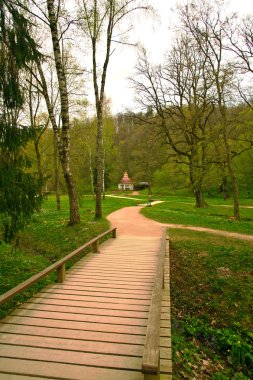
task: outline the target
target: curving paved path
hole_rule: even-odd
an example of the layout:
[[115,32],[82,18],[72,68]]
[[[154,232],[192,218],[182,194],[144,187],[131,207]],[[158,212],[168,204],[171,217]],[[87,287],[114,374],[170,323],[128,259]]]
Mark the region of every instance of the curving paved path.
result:
[[126,207],[118,210],[114,212],[107,216],[107,218],[111,223],[112,227],[117,227],[117,236],[139,236],[160,237],[162,233],[162,229],[163,225],[157,222],[147,218],[140,214],[140,209],[144,206],[134,206],[130,207]]
[[210,233],[233,238],[245,240],[249,240],[253,241],[253,235],[247,234],[242,234],[234,232],[231,232],[202,227],[192,226],[187,226],[179,224],[163,224],[147,218],[140,214],[140,209],[145,206],[133,206],[131,207],[126,207],[118,210],[110,214],[107,218],[111,223],[112,227],[117,227],[117,233],[120,237],[121,235],[140,236],[161,236],[161,231],[162,227],[185,229]]

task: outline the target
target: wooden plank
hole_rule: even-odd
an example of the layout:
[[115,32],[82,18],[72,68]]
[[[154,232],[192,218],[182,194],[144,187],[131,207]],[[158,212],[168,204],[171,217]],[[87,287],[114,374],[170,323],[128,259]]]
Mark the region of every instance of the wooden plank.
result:
[[160,369],[161,373],[166,373],[171,374],[172,372],[172,362],[171,360],[161,359],[160,364]]
[[[125,262],[121,259],[120,265],[114,262],[119,259],[115,258],[115,260],[105,260],[100,262],[96,264],[92,260],[88,266],[86,261],[80,266],[75,265],[70,269],[68,273],[74,274],[80,271],[83,273],[87,270],[88,271],[98,271],[103,272],[103,270],[113,272],[122,270],[124,273],[129,274],[129,272],[149,275],[153,273],[154,269],[157,259],[151,260],[153,261],[148,261],[145,265],[145,271],[141,273],[141,269],[143,265],[143,261],[144,257],[141,261],[134,261],[130,256]],[[131,265],[128,265],[130,261]]]
[[160,335],[160,349],[164,347],[167,347],[165,348],[171,347],[171,337],[161,337]]
[[[74,274],[80,271],[81,271],[81,273],[85,272],[86,268],[88,270],[100,270],[100,271],[106,268],[105,265],[108,265],[107,269],[110,269],[111,271],[124,270],[122,271],[129,273],[127,272],[140,273],[141,271],[141,266],[143,266],[143,260],[139,261],[134,261],[133,259],[129,259],[124,262],[121,261],[120,264],[116,262],[115,263],[116,257],[115,260],[106,260],[95,263],[91,260],[89,265],[85,260],[82,265],[78,266],[76,265],[71,268],[68,273]],[[145,265],[144,270],[145,268],[144,273],[150,274],[154,273],[154,266],[157,260],[156,258],[151,261],[148,261]],[[130,262],[131,264],[128,263]]]
[[136,285],[144,286],[147,284],[152,284],[153,282],[153,278],[147,279],[139,278],[138,276],[134,276],[120,277],[120,275],[115,276],[111,276],[105,272],[104,273],[100,275],[96,274],[90,274],[86,273],[86,275],[82,276],[67,276],[66,281],[75,282],[77,281],[85,283],[87,281],[102,281],[107,282],[111,280],[113,284],[114,283],[119,282],[117,283]]
[[[76,330],[83,330],[102,332],[107,332],[124,334],[137,335],[145,335],[147,329],[143,326],[134,326],[110,324],[94,323],[75,321],[71,321],[71,325],[69,320],[61,320],[37,318],[17,316],[12,316],[4,319],[5,322],[9,323],[18,324],[22,324],[28,326],[35,326],[50,327],[63,328],[67,329],[71,327],[71,329]],[[161,336],[168,337],[166,329],[161,329]]]
[[[129,255],[129,251],[133,248],[128,248],[126,252],[118,250],[115,254],[107,252],[100,252],[99,258],[97,258],[100,262],[100,255],[102,256],[101,258],[101,262],[118,261],[120,256],[120,262],[123,263],[128,263],[133,261],[140,262],[140,260],[144,260],[146,257],[148,261],[152,261],[156,257],[153,251],[150,255],[144,249],[142,253],[138,248],[139,247],[135,247],[134,249],[133,247],[134,252],[138,252],[138,257],[134,256],[134,253],[130,254]],[[91,255],[88,259],[88,261],[91,257]]]
[[14,359],[10,358],[0,358],[0,368],[3,373],[11,373],[15,375],[20,374],[25,374],[29,376],[37,375],[52,380],[54,379],[59,380],[84,380],[84,375],[87,380],[143,380],[143,376],[139,372],[133,371],[126,371],[94,367],[94,368],[82,365],[74,365],[62,363],[54,363],[38,361]]
[[[12,324],[4,323],[6,324],[0,324],[0,331],[3,333],[24,334],[28,335],[56,337],[67,338],[78,340],[89,340],[111,342],[144,345],[144,335],[131,335],[115,333],[111,333],[91,331],[84,331],[61,328],[46,327],[36,326],[29,325],[29,326],[24,325]],[[160,348],[167,348],[171,347],[171,338],[165,337],[167,338],[161,337],[160,340]]]
[[27,302],[29,303],[44,304],[53,305],[66,306],[70,306],[84,308],[102,309],[113,310],[135,311],[139,311],[148,312],[149,310],[149,306],[147,305],[135,304],[122,304],[108,303],[110,302],[104,303],[100,302],[98,303],[86,301],[64,299],[52,298],[47,298],[33,297]]
[[169,328],[160,328],[160,337],[166,337],[164,338],[169,337],[171,336],[171,329]]
[[172,353],[171,348],[163,347],[161,348],[160,346],[160,358],[163,359],[171,360],[172,358]]
[[160,322],[160,326],[163,328],[170,328],[171,327],[171,323],[170,319],[166,320],[161,320]]
[[165,320],[170,319],[170,312],[167,312],[163,313],[162,311],[161,315],[161,319]]
[[[96,331],[80,330],[75,330],[71,328],[45,327],[28,325],[9,324],[5,324],[0,324],[0,331],[3,333],[15,334],[28,335],[43,337],[51,337],[55,338],[60,337],[63,339],[69,339],[91,341],[95,341],[127,344],[144,345],[144,335],[130,335],[117,333]],[[161,343],[168,344],[165,337],[161,339]],[[163,343],[162,339],[164,339]]]
[[110,282],[109,279],[106,281],[101,281],[88,280],[82,284],[75,282],[70,281],[61,285],[55,285],[55,289],[59,288],[63,289],[71,287],[71,289],[83,289],[87,287],[91,287],[95,288],[95,286],[107,288],[110,287],[122,289],[137,290],[149,292],[153,291],[151,285],[134,285],[127,283],[123,283],[123,284],[116,282]]
[[89,341],[85,340],[63,339],[59,337],[55,338],[51,337],[41,337],[28,335],[16,334],[1,334],[0,339],[0,345],[3,344],[26,347],[33,347],[64,350],[71,351],[77,351],[89,353],[102,353],[124,356],[142,357],[143,347],[139,345],[129,344],[122,344],[113,342]]
[[[90,255],[86,255],[85,259],[80,259],[70,271],[74,271],[78,269],[84,270],[82,269],[88,266],[94,267],[92,266],[101,266],[109,262],[112,266],[117,266],[127,268],[128,266],[131,268],[135,266],[139,267],[143,261],[143,256],[136,256],[126,257],[121,255],[119,261],[119,252],[115,255],[110,255],[107,253],[103,252],[97,258]],[[156,261],[157,257],[153,255],[148,257],[145,253],[146,262],[145,260],[145,268],[150,269],[155,269],[152,267]],[[138,248],[133,249],[136,251]]]
[[33,310],[61,312],[66,313],[71,313],[75,314],[75,313],[88,315],[99,316],[99,315],[104,316],[124,317],[127,318],[142,318],[147,320],[148,316],[148,312],[142,311],[135,311],[117,310],[93,308],[82,308],[74,306],[47,305],[43,304],[31,303],[30,302],[22,305],[19,309]]
[[112,277],[110,282],[110,276],[108,276],[104,275],[101,279],[101,276],[97,275],[98,276],[92,276],[92,277],[87,275],[87,277],[75,277],[67,278],[65,282],[64,281],[64,285],[71,285],[82,286],[83,290],[85,287],[86,283],[91,282],[95,282],[95,284],[98,280],[98,287],[101,280],[101,284],[105,283],[110,284],[113,286],[118,285],[125,286],[123,285],[129,286],[130,284],[132,288],[138,287],[143,288],[141,289],[146,288],[152,291],[153,283],[152,279],[148,279],[142,280],[138,278],[132,277],[124,278],[116,277]]
[[113,281],[121,281],[124,283],[129,283],[129,279],[130,279],[134,282],[141,283],[152,283],[154,278],[153,276],[149,278],[145,278],[133,275],[124,276],[120,276],[119,271],[117,274],[113,275],[105,271],[102,273],[98,274],[97,272],[93,273],[89,273],[87,272],[81,276],[75,275],[71,275],[67,276],[66,280],[70,280],[72,279],[74,280],[75,278],[83,280],[90,279],[96,280],[97,279],[106,280],[110,279]]
[[85,301],[93,302],[98,303],[111,303],[122,304],[131,305],[129,304],[136,305],[134,304],[141,305],[149,305],[149,301],[144,299],[136,299],[118,298],[114,297],[106,298],[102,296],[100,297],[96,296],[80,295],[58,294],[54,293],[44,293],[40,292],[39,294],[38,292],[38,297],[48,299],[46,298],[57,299],[61,299]]
[[172,380],[172,375],[170,374],[160,374],[160,380]]
[[[133,278],[128,277],[127,279],[122,279],[112,278],[111,280],[111,284],[123,284],[121,285],[128,284],[132,284],[130,285],[134,287],[137,286],[147,287],[152,285],[152,281],[150,280],[140,281],[138,278],[137,280]],[[86,280],[99,281],[99,280],[107,282],[110,281],[110,276],[108,276],[104,275],[103,277],[99,276],[90,276],[83,279],[79,278],[79,279],[70,278],[65,281],[64,284],[74,284],[78,285],[85,284]]]
[[45,289],[44,288],[43,293],[63,295],[67,295],[85,297],[97,297],[99,302],[99,298],[107,298],[108,300],[112,298],[118,298],[141,300],[149,300],[150,296],[149,295],[141,294],[119,293],[106,291],[96,291],[86,290],[84,289],[83,291],[67,290],[55,289],[54,291],[49,289]]
[[91,273],[88,272],[82,276],[79,275],[67,276],[66,281],[85,281],[88,279],[94,279],[92,280],[98,279],[102,277],[104,279],[110,279],[113,281],[121,281],[130,283],[134,282],[148,284],[152,283],[154,277],[153,275],[148,277],[146,276],[136,276],[132,274],[120,276],[120,273],[116,273],[114,274],[105,272],[101,273],[95,272],[91,274]]
[[72,282],[68,282],[70,283],[60,285],[56,285],[49,288],[51,289],[74,290],[80,291],[93,289],[96,290],[104,289],[109,291],[110,290],[121,292],[123,293],[124,291],[128,292],[132,294],[147,294],[151,295],[152,291],[152,290],[151,286],[147,287],[137,288],[137,289],[130,286],[118,284],[117,283],[113,284],[107,283],[98,283],[94,282],[92,283],[88,282],[83,285],[77,284]]
[[29,376],[17,374],[6,374],[1,372],[1,368],[0,370],[0,376],[1,380],[45,380],[45,377],[37,377],[39,376],[33,377],[35,376]]
[[41,318],[59,320],[75,322],[90,322],[96,324],[113,324],[131,326],[147,326],[147,318],[143,319],[144,318],[130,318],[109,316],[105,316],[81,314],[75,314],[71,312],[70,313],[64,312],[57,312],[53,311],[51,312],[47,311],[33,310],[21,309],[17,309],[10,315],[17,316],[25,317],[27,316],[31,318]]
[[133,274],[148,275],[154,275],[155,273],[153,265],[154,265],[155,261],[148,266],[145,262],[145,266],[142,270],[141,268],[143,267],[143,262],[135,263],[135,265],[127,266],[127,264],[114,264],[110,262],[110,267],[105,269],[104,264],[105,264],[109,263],[108,262],[97,264],[83,265],[83,266],[79,268],[76,267],[70,272],[72,276],[73,275],[77,273],[80,274],[85,274],[89,271],[96,271],[103,272],[104,274],[105,270],[107,273],[112,272],[117,272],[120,270],[121,273],[125,274],[129,274],[129,273]]
[[94,353],[90,353],[74,351],[69,351],[64,349],[60,350],[32,347],[14,346],[6,344],[0,346],[0,357],[14,358],[19,359],[24,359],[42,361],[52,362],[57,363],[66,363],[78,365],[82,365],[95,367],[112,368],[119,369],[134,370],[138,371],[140,368],[142,359],[139,357],[134,357],[114,355],[110,355]]

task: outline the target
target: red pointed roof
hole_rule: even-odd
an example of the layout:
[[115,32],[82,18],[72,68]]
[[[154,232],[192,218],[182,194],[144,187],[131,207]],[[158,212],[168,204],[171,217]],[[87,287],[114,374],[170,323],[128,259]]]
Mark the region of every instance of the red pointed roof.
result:
[[125,172],[123,177],[120,182],[120,183],[125,184],[123,183],[127,184],[126,183],[130,184],[134,182],[129,178],[129,177],[127,172]]

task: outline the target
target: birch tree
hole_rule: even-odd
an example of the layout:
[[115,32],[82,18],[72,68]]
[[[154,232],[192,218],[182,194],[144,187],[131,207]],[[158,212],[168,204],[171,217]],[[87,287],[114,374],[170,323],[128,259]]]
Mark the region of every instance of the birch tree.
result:
[[[69,103],[67,85],[65,69],[63,61],[62,51],[60,45],[60,35],[57,22],[59,7],[59,3],[57,7],[54,0],[47,0],[48,19],[50,28],[55,62],[60,94],[61,114],[61,134],[58,138],[58,146],[61,163],[66,184],[68,189],[70,209],[70,216],[69,225],[74,225],[80,223],[80,218],[78,206],[78,201],[76,191],[70,166],[70,140],[69,131],[70,127],[69,112]],[[59,134],[59,129],[54,126],[54,130]]]
[[[130,14],[139,10],[149,10],[145,1],[133,0],[104,0],[100,1],[96,0],[89,1],[83,0],[80,5],[80,11],[82,19],[82,28],[89,40],[92,52],[92,71],[97,120],[97,136],[96,140],[97,150],[96,166],[97,170],[96,197],[96,205],[95,214],[98,219],[102,216],[101,196],[103,189],[103,108],[105,96],[105,89],[107,73],[113,45],[116,43],[126,43],[120,39],[119,34],[117,37],[117,31],[122,37],[122,31],[120,33],[118,28]],[[104,51],[101,66],[100,64],[99,49],[101,42],[104,48]]]

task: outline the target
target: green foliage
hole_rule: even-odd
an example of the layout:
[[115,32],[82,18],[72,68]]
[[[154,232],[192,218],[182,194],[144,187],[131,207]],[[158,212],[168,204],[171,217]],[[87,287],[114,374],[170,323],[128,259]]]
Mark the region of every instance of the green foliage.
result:
[[20,109],[23,105],[24,100],[23,91],[20,82],[20,73],[25,68],[26,64],[36,59],[41,57],[37,49],[35,42],[29,32],[29,22],[19,10],[15,7],[15,3],[11,3],[8,1],[2,1],[0,5],[0,12],[1,22],[0,27],[1,31],[0,36],[0,47],[1,51],[0,60],[0,90],[2,97],[4,106],[8,109]]
[[24,104],[24,90],[21,84],[21,78],[26,69],[26,64],[39,57],[34,41],[30,35],[29,30],[29,21],[15,8],[15,3],[11,3],[3,0],[0,4],[0,99],[1,106],[0,123],[0,231],[3,230],[3,238],[6,242],[10,242],[14,238],[18,231],[22,229],[33,213],[39,206],[41,200],[38,194],[42,185],[36,176],[28,172],[30,165],[30,161],[24,153],[24,148],[29,140],[34,137],[34,132],[31,128],[20,125],[19,118],[19,114]]
[[[182,376],[182,371],[190,375],[194,375],[194,366],[198,367],[198,363],[204,362],[206,365],[205,371],[209,372],[210,378],[219,379],[249,379],[253,374],[253,343],[252,334],[247,331],[241,329],[238,325],[234,324],[231,328],[215,328],[203,322],[200,318],[188,316],[180,320],[172,320],[173,336],[173,346],[175,366],[177,369],[180,362],[181,369],[175,373]],[[223,369],[216,372],[215,368]],[[229,374],[234,376],[225,377]]]
[[252,299],[253,295],[252,288],[253,272],[252,261],[253,243],[234,239],[222,238],[204,233],[189,231],[182,231],[170,230],[171,242],[171,287],[172,309],[172,340],[174,371],[174,379],[184,378],[189,379],[204,375],[212,379],[250,379],[253,375]]
[[38,179],[33,175],[22,170],[19,160],[12,162],[5,162],[1,160],[0,163],[0,219],[3,230],[3,238],[5,242],[11,242],[19,230],[22,230],[34,211],[39,208],[41,201],[41,197],[38,195],[41,185]]

